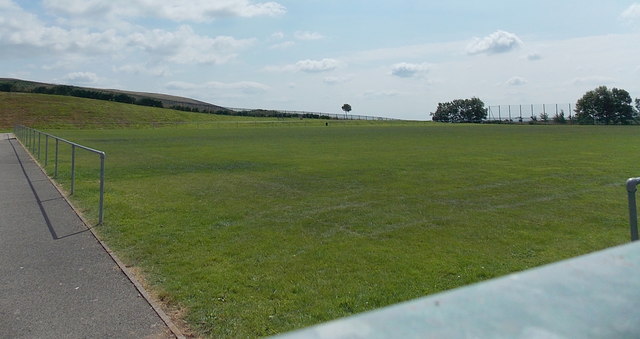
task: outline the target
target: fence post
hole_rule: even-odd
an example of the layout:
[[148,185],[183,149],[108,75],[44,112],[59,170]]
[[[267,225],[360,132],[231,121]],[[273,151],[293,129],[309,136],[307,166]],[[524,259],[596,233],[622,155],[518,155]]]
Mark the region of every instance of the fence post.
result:
[[72,144],[71,167],[71,187],[70,194],[73,195],[74,193],[75,173],[75,145]]
[[103,218],[104,196],[104,190],[105,168],[105,153],[101,153],[100,156],[100,185],[99,206],[99,213],[98,224],[102,224],[103,222]]
[[58,163],[59,145],[59,140],[57,139],[55,139],[55,165],[54,174],[54,178],[57,178],[58,174]]
[[572,114],[571,103],[569,103],[569,120],[572,120]]
[[45,168],[47,167],[48,163],[48,135],[45,135]]
[[519,108],[519,119],[521,123],[523,119],[522,118],[522,106],[520,103]]
[[640,182],[640,178],[629,178],[626,183],[628,194],[629,218],[630,225],[631,241],[636,241],[640,238],[638,236],[637,217],[636,196],[637,186]]
[[[71,142],[67,140],[30,128],[18,124],[14,128],[14,133],[17,138],[23,138],[21,141],[27,151],[31,151],[32,157],[36,155],[40,160],[41,150],[42,135],[45,135],[45,169],[48,164],[49,152],[49,136],[55,140],[55,155],[54,178],[58,177],[59,153],[59,145],[60,141],[71,145],[71,180],[70,195],[75,194],[75,175],[76,147],[100,155],[100,187],[98,224],[102,224],[104,219],[104,198],[105,176],[105,159],[106,155],[104,152]],[[36,141],[36,133],[38,133]]]

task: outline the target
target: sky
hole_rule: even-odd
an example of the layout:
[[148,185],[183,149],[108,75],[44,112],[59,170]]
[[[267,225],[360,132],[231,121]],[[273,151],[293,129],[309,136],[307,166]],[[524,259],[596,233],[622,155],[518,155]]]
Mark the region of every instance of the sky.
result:
[[341,113],[342,104],[351,104],[353,114],[426,121],[439,103],[464,98],[479,97],[486,105],[573,104],[587,91],[602,85],[625,89],[636,99],[640,94],[640,2],[617,0],[520,0],[447,1],[415,0],[287,0],[277,1],[243,0],[0,0],[0,76],[52,83],[170,94],[189,97],[225,107],[291,110],[332,113]]

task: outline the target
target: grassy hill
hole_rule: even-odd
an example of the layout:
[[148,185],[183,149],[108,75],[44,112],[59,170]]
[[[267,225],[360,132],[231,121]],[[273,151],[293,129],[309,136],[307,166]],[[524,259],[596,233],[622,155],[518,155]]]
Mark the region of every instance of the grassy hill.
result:
[[111,89],[103,89],[43,83],[9,78],[0,78],[0,93],[19,93],[42,94],[75,97],[152,107],[165,108],[188,112],[263,118],[264,117],[280,118],[321,119],[338,119],[330,114],[305,112],[290,112],[275,110],[255,109],[239,111],[188,98],[158,93],[137,92]]
[[37,128],[50,128],[72,126],[91,128],[161,124],[181,122],[200,122],[243,119],[241,117],[227,116],[179,111],[175,110],[150,107],[107,101],[55,95],[9,92],[0,92],[0,130],[10,129],[16,124],[22,124]]
[[[189,98],[157,93],[138,92],[115,89],[104,89],[85,87],[61,85],[23,80],[10,78],[0,78],[0,91],[5,92],[42,93],[48,91],[56,91],[61,89],[68,90],[72,90],[95,93],[100,93],[116,95],[125,95],[136,101],[144,99],[150,99],[155,100],[161,103],[163,107],[171,108],[172,107],[180,107],[184,110],[194,110],[214,112],[230,111],[223,107],[200,101]],[[64,95],[79,96],[67,93]]]

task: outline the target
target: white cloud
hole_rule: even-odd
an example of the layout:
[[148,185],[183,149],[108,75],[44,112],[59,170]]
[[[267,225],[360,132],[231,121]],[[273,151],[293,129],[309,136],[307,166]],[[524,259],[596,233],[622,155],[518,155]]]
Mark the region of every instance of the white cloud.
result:
[[495,54],[508,52],[522,45],[523,43],[519,37],[515,34],[499,30],[483,38],[475,38],[467,47],[467,53],[472,55],[479,54]]
[[259,94],[267,91],[271,88],[258,82],[244,81],[228,83],[212,81],[201,84],[197,84],[186,82],[174,81],[166,84],[165,88],[172,90],[183,90],[187,91],[200,90],[216,90],[236,92],[241,92],[245,94]]
[[286,49],[291,47],[295,45],[295,42],[291,41],[285,41],[283,42],[271,45],[270,48],[271,49]]
[[[83,0],[44,0],[42,3],[45,8],[54,13],[62,15],[77,16],[87,16],[91,17],[98,16],[111,12],[118,8],[117,1]],[[126,6],[123,10],[132,8],[130,6]]]
[[527,59],[530,61],[534,61],[541,60],[543,58],[542,55],[536,52],[534,52],[527,55]]
[[246,0],[229,0],[225,1],[193,0],[189,1],[175,0],[166,1],[159,6],[154,2],[141,0],[137,1],[147,5],[145,9],[150,10],[157,7],[157,14],[161,17],[177,21],[195,21],[200,22],[222,17],[246,17],[269,16],[283,15],[286,11],[285,7],[275,2],[252,3]]
[[363,93],[363,96],[370,99],[375,99],[384,98],[395,97],[401,94],[399,92],[395,90],[378,90],[376,91],[367,91]]
[[121,49],[124,44],[124,37],[119,35],[113,30],[96,33],[78,29],[66,29],[54,26],[46,26],[33,15],[20,11],[14,11],[14,13],[0,20],[0,47],[5,51],[9,51],[13,54],[25,54],[30,55],[42,53],[46,54],[55,53],[109,53]]
[[98,83],[98,77],[95,73],[89,72],[74,72],[66,75],[63,79],[65,83],[73,84],[78,85],[90,85]]
[[286,13],[286,7],[276,2],[257,2],[246,0],[224,0],[220,1],[198,0],[183,1],[177,0],[154,1],[148,0],[44,0],[43,5],[52,12],[58,15],[69,17],[72,21],[77,19],[94,18],[98,17],[109,20],[125,17],[154,17],[166,19],[178,22],[204,22],[226,17],[242,17],[277,16]]
[[626,21],[633,22],[640,21],[640,3],[635,3],[631,5],[619,16],[624,20]]
[[296,63],[296,68],[301,71],[310,73],[323,72],[334,70],[338,67],[339,63],[338,60],[325,58],[320,60],[301,60]]
[[407,78],[414,77],[422,75],[426,73],[430,70],[430,66],[425,63],[418,64],[406,63],[399,63],[392,66],[391,74],[398,77]]
[[192,90],[200,88],[204,87],[203,86],[187,82],[179,81],[171,81],[165,85],[165,89],[166,88],[170,90]]
[[322,34],[315,32],[302,31],[298,31],[294,33],[294,37],[299,40],[319,40],[325,38]]
[[241,81],[239,82],[230,83],[214,82],[208,82],[207,87],[215,89],[232,90],[238,90],[246,94],[255,94],[262,93],[268,91],[270,87],[261,83],[249,81]]
[[280,32],[276,32],[272,34],[271,33],[270,39],[273,40],[281,40],[285,38],[285,34],[283,32],[279,31]]
[[340,64],[338,60],[329,58],[325,58],[320,60],[314,60],[308,59],[299,61],[294,64],[287,65],[283,66],[269,66],[265,67],[266,71],[274,72],[285,71],[299,71],[309,73],[318,73],[331,71],[336,69]]
[[138,75],[140,74],[145,75],[149,75],[159,77],[165,77],[171,75],[172,73],[168,68],[161,66],[150,66],[143,64],[128,64],[124,65],[111,67],[114,72],[134,74]]
[[572,80],[572,83],[577,86],[594,86],[607,85],[613,83],[614,83],[614,79],[610,78],[611,77],[597,76],[590,76],[586,77],[582,77],[576,78]]
[[[86,29],[74,28],[69,29],[58,26],[46,25],[34,15],[26,12],[11,2],[4,0],[0,5],[4,12],[0,20],[0,49],[4,51],[0,57],[8,57],[18,55],[38,56],[56,54],[68,57],[82,55],[93,57],[100,55],[110,56],[127,55],[132,52],[141,51],[148,53],[151,58],[155,59],[159,57],[166,61],[182,64],[200,64],[204,63],[219,64],[225,63],[236,57],[239,51],[253,44],[254,39],[237,39],[226,36],[211,37],[197,34],[189,26],[183,25],[175,31],[156,29],[151,30],[139,28],[134,32],[115,31],[115,29],[93,32]],[[87,11],[85,7],[77,5],[76,11]],[[66,0],[71,7],[72,0]],[[88,6],[99,1],[92,1]]]
[[353,78],[354,77],[350,75],[348,76],[337,76],[325,77],[323,80],[324,83],[329,85],[333,85],[345,83],[350,82]]
[[251,45],[255,41],[251,39],[239,40],[232,37],[225,36],[221,36],[213,38],[196,34],[189,26],[181,26],[177,31],[171,32],[157,29],[134,34],[130,36],[128,43],[130,47],[141,49],[153,55],[159,55],[163,56],[170,61],[180,64],[190,64],[194,63],[199,64],[205,63],[220,64],[225,63],[236,57],[238,51]]
[[509,86],[521,86],[527,84],[527,80],[521,77],[516,76],[511,78],[505,83]]

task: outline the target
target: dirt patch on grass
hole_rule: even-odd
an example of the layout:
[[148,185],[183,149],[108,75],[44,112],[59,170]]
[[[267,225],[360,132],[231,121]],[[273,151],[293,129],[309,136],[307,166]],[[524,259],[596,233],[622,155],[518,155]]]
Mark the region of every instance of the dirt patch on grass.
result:
[[143,287],[152,301],[164,311],[166,315],[170,317],[174,324],[180,331],[183,335],[189,338],[200,338],[188,325],[184,319],[188,313],[188,309],[179,305],[170,299],[169,294],[151,285],[150,285],[142,271],[139,267],[131,266],[126,267],[133,276]]

